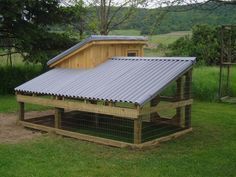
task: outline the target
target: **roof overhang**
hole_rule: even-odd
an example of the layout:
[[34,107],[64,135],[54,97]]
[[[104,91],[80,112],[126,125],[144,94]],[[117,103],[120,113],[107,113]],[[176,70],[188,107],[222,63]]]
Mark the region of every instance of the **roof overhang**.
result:
[[58,96],[77,99],[99,100],[115,102],[127,102],[139,105],[143,105],[161,92],[174,81],[190,70],[195,62],[195,57],[159,57],[161,58],[153,57],[120,57],[111,59],[95,68],[87,70],[75,69],[65,69],[59,68],[53,69],[15,88],[15,91],[20,92],[34,94],[38,94]]

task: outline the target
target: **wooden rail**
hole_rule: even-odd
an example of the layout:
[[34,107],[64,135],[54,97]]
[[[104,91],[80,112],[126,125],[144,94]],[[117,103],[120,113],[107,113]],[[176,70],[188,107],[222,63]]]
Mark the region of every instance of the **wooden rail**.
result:
[[184,100],[175,102],[171,102],[161,105],[159,104],[154,107],[147,108],[142,110],[140,114],[143,115],[153,113],[160,111],[171,109],[175,109],[176,108],[185,106],[190,105],[193,103],[193,99],[187,99],[189,100]]
[[40,105],[66,109],[82,111],[108,115],[116,116],[131,119],[137,119],[139,114],[138,110],[129,108],[124,108],[111,106],[107,106],[94,104],[78,102],[78,101],[59,100],[46,98],[29,96],[23,95],[19,95],[18,93],[17,97],[17,101],[19,102],[23,102]]
[[24,121],[19,121],[19,122],[22,126],[34,129],[41,130],[41,131],[54,133],[68,137],[71,137],[76,139],[83,140],[91,142],[100,144],[105,145],[122,148],[142,149],[144,149],[157,146],[158,145],[162,142],[177,138],[187,133],[192,131],[192,128],[185,129],[177,132],[170,135],[159,138],[146,142],[139,144],[135,144],[118,141],[104,138],[87,135],[75,132],[73,132],[56,128],[50,127],[43,125],[39,125],[37,124]]

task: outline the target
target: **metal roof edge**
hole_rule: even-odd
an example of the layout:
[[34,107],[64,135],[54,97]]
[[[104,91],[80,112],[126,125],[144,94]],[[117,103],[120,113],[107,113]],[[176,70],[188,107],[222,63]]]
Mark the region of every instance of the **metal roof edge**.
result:
[[113,57],[110,59],[115,60],[170,60],[177,61],[175,60],[184,61],[192,61],[194,64],[196,61],[196,57]]
[[154,98],[159,94],[165,89],[169,86],[170,86],[171,83],[181,76],[182,76],[191,69],[193,68],[193,66],[194,62],[192,65],[182,72],[177,76],[174,78],[162,88],[157,92],[150,96],[149,99],[140,99],[140,103],[135,102],[137,103],[134,104],[139,104],[141,106],[145,105],[145,104]]

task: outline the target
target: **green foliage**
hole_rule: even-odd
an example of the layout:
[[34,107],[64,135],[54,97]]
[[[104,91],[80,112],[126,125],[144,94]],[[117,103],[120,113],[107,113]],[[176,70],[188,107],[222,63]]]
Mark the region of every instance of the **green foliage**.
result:
[[129,176],[142,177],[146,176],[151,177],[157,176],[166,177],[181,177],[185,176],[192,177],[231,177],[235,176],[236,170],[235,166],[236,156],[236,145],[235,136],[236,116],[235,105],[214,103],[199,102],[195,101],[192,110],[192,117],[193,133],[190,133],[178,139],[163,143],[158,147],[144,151],[139,151],[109,147],[63,137],[48,135],[44,135],[33,140],[12,144],[0,144],[0,176],[9,177],[27,177],[31,176],[38,177],[50,177],[54,176],[63,177],[97,177],[101,176],[106,177],[115,176],[120,177]]
[[194,27],[193,26],[192,35],[193,36],[187,36],[179,38],[179,39],[172,44],[169,45],[169,49],[172,51],[166,55],[173,56],[193,56],[197,57],[198,64],[215,65],[219,63],[220,59],[220,49],[219,32],[217,27],[215,27],[207,25],[198,25]]
[[43,68],[37,65],[33,66],[29,66],[25,65],[26,66],[12,66],[14,67],[6,66],[0,66],[0,88],[0,94],[13,94],[14,92],[14,88],[27,81],[35,77],[41,73]]
[[[133,29],[140,30],[142,35],[155,34],[163,34],[172,32],[177,31],[190,31],[193,26],[201,24],[217,25],[230,24],[235,24],[236,15],[235,10],[235,5],[221,5],[217,3],[211,2],[212,3],[207,3],[203,5],[199,5],[198,8],[190,5],[186,6],[180,6],[170,7],[155,9],[144,9],[142,8],[136,9],[136,13],[125,23],[119,26],[119,29]],[[165,10],[168,11],[163,18],[160,18],[162,14]]]
[[51,33],[48,27],[53,24],[58,23],[62,23],[63,17],[63,12],[58,0],[44,0],[40,1],[30,0],[23,0],[19,1],[15,0],[0,0],[0,14],[1,20],[0,18],[1,45],[0,47],[13,50],[22,54],[27,62],[42,63],[45,67],[46,60],[54,55],[59,51],[63,50],[74,44],[76,40],[70,39],[66,34],[59,34]]

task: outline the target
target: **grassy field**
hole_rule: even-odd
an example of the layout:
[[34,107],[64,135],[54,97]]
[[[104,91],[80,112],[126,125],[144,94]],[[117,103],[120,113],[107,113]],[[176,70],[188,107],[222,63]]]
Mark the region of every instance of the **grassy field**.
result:
[[[165,34],[155,35],[149,35],[148,38],[148,47],[145,48],[145,56],[165,56],[166,53],[169,52],[167,48],[168,45],[174,42],[181,37],[185,36],[186,35],[191,35],[191,32],[189,31],[177,31],[179,32],[174,32]],[[115,30],[110,32],[111,35],[119,35],[132,36],[136,36],[140,35],[140,31],[136,30]]]
[[[149,35],[148,38],[150,43],[156,44],[160,44],[167,45],[172,43],[178,39],[179,38],[186,35],[191,35],[191,32],[189,31],[179,31],[177,32],[173,32],[165,34],[153,35]],[[115,30],[110,32],[111,35],[119,35],[132,36],[136,36],[141,35],[139,30]]]
[[[21,55],[19,54],[12,54],[12,61],[13,65],[23,65],[24,63],[23,64],[23,59]],[[4,66],[10,63],[9,62],[7,59],[7,56],[0,56],[0,66]]]
[[[13,95],[0,95],[0,113],[5,113],[3,112],[12,113],[18,111],[18,103],[16,101],[16,97]],[[48,109],[47,107],[40,106],[36,105],[26,104],[25,110],[28,111],[36,111]]]
[[75,176],[88,177],[112,177],[127,176],[144,177],[142,176],[154,177],[158,176],[165,177],[181,177],[185,176],[192,177],[235,177],[236,171],[236,140],[235,142],[236,133],[235,129],[236,125],[236,116],[235,105],[216,103],[194,102],[192,121],[194,132],[176,140],[164,143],[159,147],[151,150],[141,151],[113,148],[67,138],[62,138],[58,136],[46,135],[31,141],[14,144],[0,144],[0,176],[7,177],[27,177],[31,176],[38,177],[49,177],[53,176],[62,177],[71,177]]

